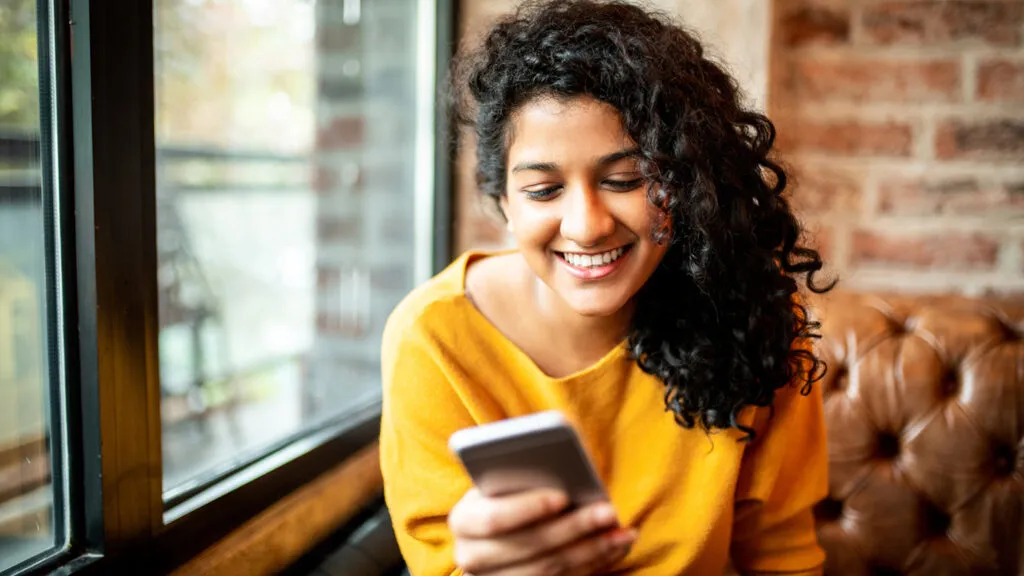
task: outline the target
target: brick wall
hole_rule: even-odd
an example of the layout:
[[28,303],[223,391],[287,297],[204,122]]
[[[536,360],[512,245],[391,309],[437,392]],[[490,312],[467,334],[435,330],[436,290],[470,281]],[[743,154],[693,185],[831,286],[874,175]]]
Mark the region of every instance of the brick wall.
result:
[[768,111],[779,127],[780,147],[795,176],[794,200],[846,288],[913,292],[1024,293],[1024,2],[1013,0],[919,0],[909,1],[849,0],[775,0]]

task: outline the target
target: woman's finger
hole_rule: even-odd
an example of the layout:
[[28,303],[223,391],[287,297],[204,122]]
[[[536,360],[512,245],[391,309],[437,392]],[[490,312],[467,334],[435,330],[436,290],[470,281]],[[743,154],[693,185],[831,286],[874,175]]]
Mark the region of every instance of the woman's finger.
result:
[[499,538],[463,539],[457,541],[455,552],[456,563],[464,570],[481,573],[534,559],[564,547],[596,532],[610,530],[619,524],[614,508],[607,501],[584,507],[547,522],[537,523]]
[[586,538],[549,555],[501,570],[486,573],[486,576],[547,576],[554,575],[577,576],[590,576],[597,573],[619,561],[627,554],[636,536],[633,530],[616,530],[607,533]]
[[632,548],[633,543],[635,542],[636,534],[634,530],[619,529],[615,532],[621,533],[618,537],[623,544],[616,545],[614,543],[607,554],[596,558],[589,564],[584,566],[579,573],[587,576],[604,573],[626,557]]
[[485,497],[474,488],[453,507],[448,519],[449,527],[456,538],[485,538],[497,536],[511,532],[562,512],[568,505],[568,498],[563,492],[549,489],[534,490],[501,497]]

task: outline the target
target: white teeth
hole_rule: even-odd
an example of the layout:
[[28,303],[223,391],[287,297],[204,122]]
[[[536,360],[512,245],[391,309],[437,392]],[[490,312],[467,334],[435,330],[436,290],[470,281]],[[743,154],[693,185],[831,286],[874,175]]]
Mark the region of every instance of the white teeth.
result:
[[577,254],[567,252],[563,254],[564,259],[572,265],[579,268],[587,268],[605,265],[610,263],[618,259],[625,251],[625,247],[598,254]]

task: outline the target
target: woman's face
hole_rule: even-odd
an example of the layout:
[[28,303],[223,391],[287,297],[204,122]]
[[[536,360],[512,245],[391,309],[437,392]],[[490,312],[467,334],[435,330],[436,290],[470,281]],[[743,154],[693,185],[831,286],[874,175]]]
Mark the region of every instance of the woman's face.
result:
[[536,275],[578,313],[589,316],[608,316],[623,308],[651,276],[665,254],[667,243],[655,243],[650,236],[659,213],[647,199],[647,181],[642,177],[635,154],[637,146],[626,133],[616,108],[588,96],[569,99],[539,98],[524,104],[511,118],[511,141],[508,152],[506,193],[501,203],[520,251]]

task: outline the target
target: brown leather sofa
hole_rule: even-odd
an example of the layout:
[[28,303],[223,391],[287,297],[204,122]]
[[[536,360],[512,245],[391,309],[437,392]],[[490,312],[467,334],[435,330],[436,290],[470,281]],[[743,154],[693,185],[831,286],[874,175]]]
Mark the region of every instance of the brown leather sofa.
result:
[[921,297],[831,294],[812,304],[823,325],[819,349],[831,367],[823,382],[829,439],[830,497],[817,508],[820,541],[828,553],[827,574],[1024,574],[1024,300],[985,301],[951,297]]

